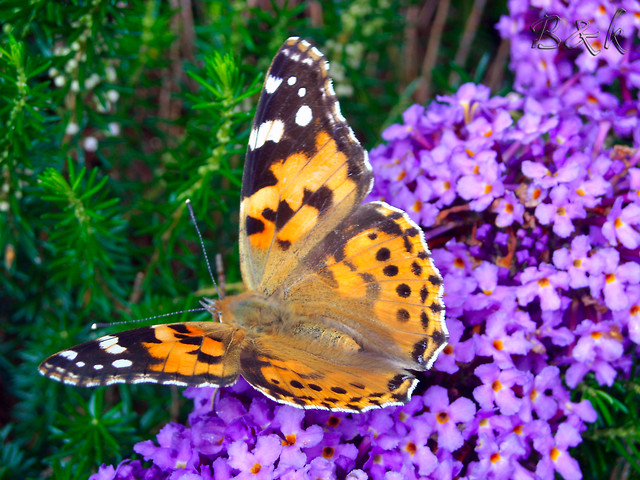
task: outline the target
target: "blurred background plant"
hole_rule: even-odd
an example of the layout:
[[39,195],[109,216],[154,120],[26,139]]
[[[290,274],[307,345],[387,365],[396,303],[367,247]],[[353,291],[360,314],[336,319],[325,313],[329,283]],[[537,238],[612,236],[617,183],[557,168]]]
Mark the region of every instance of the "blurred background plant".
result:
[[[507,3],[464,0],[459,2],[396,0],[334,2],[200,1],[187,0],[28,2],[0,1],[0,182],[0,244],[3,271],[0,277],[0,478],[86,478],[102,463],[116,463],[131,454],[134,443],[152,438],[168,420],[184,420],[191,405],[175,388],[141,385],[82,390],[61,385],[37,375],[37,366],[45,356],[95,336],[90,324],[142,318],[194,307],[202,295],[214,295],[195,232],[185,212],[184,199],[191,198],[209,251],[222,255],[229,291],[241,289],[237,245],[237,218],[244,151],[261,81],[275,50],[292,34],[313,40],[332,62],[331,72],[344,113],[367,149],[376,146],[384,129],[396,121],[411,103],[424,104],[438,94],[453,93],[465,82],[485,83],[494,95],[510,93],[514,76],[508,71],[509,45],[494,29]],[[584,477],[603,479],[623,470],[636,453],[637,437],[627,434],[637,418],[639,387],[635,374],[607,389],[589,378],[581,387],[601,415],[577,453],[590,468],[583,468]],[[192,313],[171,320],[195,319]]]

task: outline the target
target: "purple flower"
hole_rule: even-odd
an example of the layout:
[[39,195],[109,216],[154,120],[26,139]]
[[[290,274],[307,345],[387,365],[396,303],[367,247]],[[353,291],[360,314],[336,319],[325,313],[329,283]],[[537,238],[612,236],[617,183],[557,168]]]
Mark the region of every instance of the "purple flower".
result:
[[280,425],[280,428],[284,437],[282,441],[282,450],[280,456],[280,466],[287,465],[297,468],[303,467],[306,462],[306,456],[301,449],[315,446],[323,439],[323,431],[321,427],[317,425],[312,425],[305,430],[301,428],[301,424],[304,418],[304,411],[292,407],[284,406],[276,412],[276,419]]
[[629,182],[630,194],[629,196],[632,201],[636,203],[640,203],[640,168],[631,168],[628,170],[629,174]]
[[234,478],[242,480],[249,479],[273,479],[274,463],[280,455],[282,447],[282,440],[276,435],[267,435],[258,437],[255,447],[250,453],[248,444],[241,440],[236,441],[231,444],[228,449],[229,457],[229,465],[240,472]]
[[459,370],[459,364],[469,363],[475,356],[475,346],[474,339],[471,338],[465,341],[460,341],[464,331],[464,324],[455,318],[447,321],[447,327],[449,331],[449,343],[443,350],[436,361],[433,368],[439,371],[453,374]]
[[553,472],[556,471],[566,480],[580,480],[582,477],[579,466],[576,460],[571,457],[568,452],[568,448],[575,446],[581,442],[580,432],[573,426],[567,423],[561,423],[558,428],[557,434],[553,438],[549,434],[541,435],[534,441],[534,448],[543,455],[537,466],[536,473],[541,478],[553,478]]
[[503,415],[513,415],[519,411],[522,403],[522,399],[517,397],[512,387],[515,385],[524,385],[528,380],[529,373],[518,370],[514,368],[502,371],[494,364],[485,364],[477,367],[475,373],[483,383],[483,384],[475,389],[473,395],[476,400],[484,410],[491,410],[495,404]]
[[477,337],[476,341],[477,345],[477,354],[479,355],[492,357],[496,365],[502,368],[508,368],[514,365],[511,355],[525,355],[533,346],[531,341],[526,338],[524,330],[516,330],[511,333],[507,327],[509,318],[513,318],[511,313],[498,311],[490,317],[487,323],[485,333]]
[[155,446],[152,441],[143,441],[134,446],[134,450],[138,453],[142,455],[145,460],[151,461],[162,470],[184,469],[193,470],[197,462],[197,453],[192,449],[191,438],[185,427],[181,425],[171,423],[164,426],[160,431],[157,436],[159,447]]
[[469,205],[472,210],[479,211],[483,211],[490,205],[494,198],[501,197],[504,192],[504,187],[500,179],[497,162],[488,159],[478,166],[479,172],[463,176],[458,180],[457,189],[460,196],[466,200],[471,200]]
[[429,410],[435,419],[432,423],[438,436],[438,446],[453,452],[462,446],[464,441],[464,437],[458,427],[458,424],[468,422],[473,418],[476,412],[476,407],[472,401],[463,397],[457,399],[450,404],[447,391],[445,388],[438,386],[431,386],[424,396],[424,404]]
[[403,139],[411,137],[420,131],[421,124],[424,120],[424,107],[417,105],[411,105],[403,114],[404,125],[394,124],[387,128],[382,135],[383,139],[389,141]]
[[575,227],[573,223],[574,218],[586,218],[586,212],[580,203],[575,202],[575,197],[566,185],[560,185],[553,188],[550,193],[552,204],[544,203],[540,203],[535,210],[535,215],[542,225],[553,224],[553,231],[559,236],[563,238],[567,237],[574,231]]
[[497,215],[495,223],[499,227],[504,228],[509,226],[516,222],[522,224],[523,222],[523,215],[525,208],[511,191],[506,191],[503,197],[499,198],[497,204],[494,204],[493,210]]
[[570,249],[564,248],[557,249],[553,254],[553,263],[559,269],[566,270],[569,275],[569,286],[572,288],[582,288],[588,286],[588,280],[587,275],[590,262],[589,255],[591,248],[588,236],[581,235],[576,237],[572,240]]
[[618,326],[612,322],[604,322],[595,324],[589,320],[584,320],[576,330],[576,334],[581,336],[571,354],[576,361],[567,369],[566,380],[567,384],[573,389],[588,371],[594,371],[596,378],[601,384],[612,385],[615,378],[616,372],[611,363],[620,358],[623,352],[622,336]]
[[538,267],[530,267],[524,270],[520,278],[522,285],[517,288],[517,297],[520,305],[525,306],[529,304],[534,298],[538,297],[540,301],[540,305],[543,310],[558,310],[561,306],[561,297],[557,290],[568,288],[569,277],[566,272],[556,270],[550,265],[546,264]]
[[475,468],[474,477],[480,473],[487,478],[499,480],[505,480],[512,479],[517,477],[514,473],[518,464],[518,460],[526,456],[526,451],[521,444],[512,434],[501,440],[498,440],[489,436],[483,436],[479,438],[476,450],[479,460],[478,464]]
[[[525,404],[525,408],[529,408],[534,411],[539,419],[548,420],[555,416],[558,409],[558,403],[556,393],[561,386],[560,379],[560,371],[558,367],[554,366],[546,366],[542,371],[535,376],[532,382],[525,385],[524,392],[525,399],[527,396],[531,404]],[[530,421],[532,418],[530,413],[525,413],[521,411],[521,418]]]
[[635,262],[628,262],[620,265],[620,255],[618,251],[612,248],[603,248],[597,252],[591,259],[592,263],[591,274],[589,278],[589,284],[592,296],[599,298],[601,293],[603,294],[605,303],[611,310],[616,310],[628,308],[629,300],[625,293],[625,288],[628,283],[632,285],[640,283],[640,265]]
[[433,432],[432,426],[427,421],[417,418],[412,423],[411,428],[406,436],[400,445],[400,450],[405,460],[402,465],[407,465],[407,461],[415,465],[418,475],[428,475],[434,471],[437,466],[437,458],[430,448],[427,443],[428,438]]
[[524,175],[535,180],[535,183],[543,188],[551,188],[563,183],[568,183],[578,178],[581,174],[581,168],[577,161],[569,160],[556,171],[552,174],[544,164],[527,160],[522,163],[522,171]]
[[606,239],[614,246],[618,245],[618,241],[628,249],[637,249],[640,245],[640,233],[637,229],[640,225],[640,205],[632,203],[622,208],[623,199],[618,196],[602,228],[602,232]]

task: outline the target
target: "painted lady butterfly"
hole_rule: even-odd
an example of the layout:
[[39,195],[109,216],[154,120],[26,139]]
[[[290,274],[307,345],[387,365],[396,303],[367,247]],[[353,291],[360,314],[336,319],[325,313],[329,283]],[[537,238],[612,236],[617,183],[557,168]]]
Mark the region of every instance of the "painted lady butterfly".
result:
[[51,356],[40,365],[40,373],[65,383],[84,386],[147,382],[200,386],[223,386],[233,384],[241,374],[252,386],[274,400],[302,408],[359,411],[407,402],[418,381],[411,372],[429,369],[448,340],[442,300],[442,279],[433,263],[421,229],[402,211],[381,202],[361,203],[373,187],[372,170],[366,154],[343,117],[328,74],[329,65],[317,48],[296,37],[288,39],[275,56],[268,73],[251,130],[243,179],[239,246],[242,273],[247,292],[202,304],[220,321],[179,323],[139,328],[99,338]]

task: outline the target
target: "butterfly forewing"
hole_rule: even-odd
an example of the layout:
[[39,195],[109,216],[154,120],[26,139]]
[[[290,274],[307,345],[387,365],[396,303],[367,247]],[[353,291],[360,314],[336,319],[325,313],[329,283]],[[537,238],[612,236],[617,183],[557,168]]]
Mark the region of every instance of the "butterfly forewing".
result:
[[243,338],[242,332],[237,332],[230,325],[211,322],[190,322],[138,328],[120,333],[105,336],[76,346],[47,358],[39,367],[40,373],[68,384],[83,386],[96,386],[117,383],[138,383],[147,382],[167,384],[203,386],[208,385],[215,386],[233,384],[238,376],[238,344]]
[[250,136],[243,180],[240,225],[240,253],[243,278],[249,289],[271,294],[294,268],[297,259],[301,258],[343,219],[358,206],[371,188],[372,174],[364,151],[342,115],[328,73],[328,64],[320,52],[304,40],[293,38],[287,41],[276,55],[267,75]]

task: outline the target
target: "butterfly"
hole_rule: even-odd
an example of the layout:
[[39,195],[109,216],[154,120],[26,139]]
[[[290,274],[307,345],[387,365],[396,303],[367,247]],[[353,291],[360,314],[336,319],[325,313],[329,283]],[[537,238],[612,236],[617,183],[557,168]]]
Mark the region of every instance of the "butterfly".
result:
[[244,293],[202,302],[215,321],[166,324],[134,329],[92,340],[49,357],[38,367],[41,374],[68,384],[83,386],[149,382],[190,386],[224,386],[234,384],[240,375],[253,387],[275,401],[303,408],[358,412],[407,402],[418,382],[414,372],[429,369],[449,339],[444,317],[442,278],[433,263],[421,229],[402,211],[383,202],[362,203],[374,184],[368,157],[341,113],[328,71],[330,66],[320,51],[306,41],[292,36],[277,52],[267,74],[249,137],[241,194],[239,247],[242,276],[247,289]]

